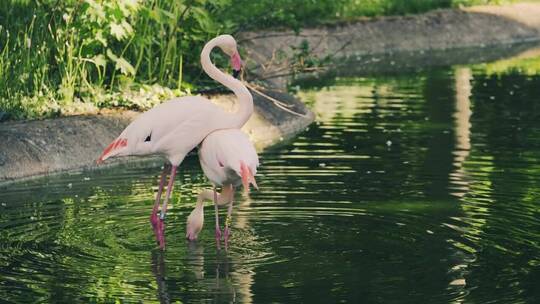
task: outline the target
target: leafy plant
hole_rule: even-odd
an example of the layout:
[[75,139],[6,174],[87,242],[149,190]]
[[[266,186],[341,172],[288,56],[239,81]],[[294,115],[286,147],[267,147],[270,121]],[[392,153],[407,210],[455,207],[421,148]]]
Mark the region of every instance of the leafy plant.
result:
[[[259,0],[60,0],[2,0],[0,4],[0,116],[5,117],[7,112],[12,119],[51,116],[77,112],[78,108],[123,107],[145,109],[173,94],[180,95],[195,87],[205,86],[209,80],[200,70],[199,54],[205,42],[218,34],[272,27],[288,27],[298,30],[302,27],[364,16],[416,13],[436,8],[483,2],[493,3],[501,0]],[[326,60],[312,56],[308,44],[295,47],[295,70],[318,68]],[[148,92],[154,92],[159,99],[148,98]],[[226,60],[218,55],[215,60],[221,64]]]

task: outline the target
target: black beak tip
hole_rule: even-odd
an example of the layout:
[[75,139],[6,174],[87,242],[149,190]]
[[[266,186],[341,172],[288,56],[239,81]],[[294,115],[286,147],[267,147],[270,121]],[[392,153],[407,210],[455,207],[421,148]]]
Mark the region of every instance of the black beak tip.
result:
[[234,78],[238,79],[238,77],[240,74],[240,70],[237,70],[233,69],[233,74],[232,74]]

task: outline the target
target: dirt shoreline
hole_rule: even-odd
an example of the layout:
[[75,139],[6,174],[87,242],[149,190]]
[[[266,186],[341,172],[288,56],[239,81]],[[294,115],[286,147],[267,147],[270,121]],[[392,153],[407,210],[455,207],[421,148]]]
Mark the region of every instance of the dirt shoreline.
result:
[[[61,172],[88,169],[96,167],[95,161],[99,156],[107,144],[111,142],[139,113],[131,111],[124,111],[102,115],[84,115],[32,121],[26,121],[8,122],[0,124],[0,135],[4,140],[0,149],[0,184]],[[282,110],[274,105],[272,101],[256,93],[252,93],[254,98],[255,112],[243,128],[249,135],[259,150],[291,136],[305,129],[314,119],[314,115],[302,102],[287,94],[279,92],[266,90],[264,93],[285,103],[294,111],[303,115],[296,115]],[[212,101],[232,112],[236,98],[232,95],[220,95],[211,97]],[[148,161],[153,158],[122,158],[112,161],[108,161],[106,166],[110,166],[127,161]]]
[[263,80],[276,88],[286,88],[291,66],[297,65],[301,54],[300,45],[308,46],[310,59],[315,61],[328,60],[335,64],[352,62],[375,56],[386,56],[398,53],[419,53],[421,58],[430,59],[432,53],[448,50],[505,45],[519,43],[540,41],[540,3],[522,3],[502,6],[480,6],[464,9],[450,9],[438,10],[418,15],[391,17],[383,17],[336,24],[329,26],[302,29],[298,34],[292,31],[266,31],[242,33],[240,42],[247,52],[250,80]]

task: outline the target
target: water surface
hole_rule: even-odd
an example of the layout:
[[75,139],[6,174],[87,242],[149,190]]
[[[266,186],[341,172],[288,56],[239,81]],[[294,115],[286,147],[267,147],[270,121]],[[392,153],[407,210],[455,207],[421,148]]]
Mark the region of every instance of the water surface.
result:
[[0,190],[0,299],[9,302],[36,302],[40,301],[77,302],[222,302],[257,303],[278,302],[335,303],[339,302],[394,303],[505,303],[540,302],[540,133],[540,67],[540,57],[533,53],[520,58],[489,63],[358,76],[336,77],[301,85],[299,94],[317,112],[317,122],[291,141],[262,153],[258,182],[261,190],[248,196],[236,195],[232,241],[228,251],[215,249],[211,204],[205,209],[206,225],[198,242],[189,244],[184,240],[185,222],[199,190],[208,186],[195,157],[189,158],[180,171],[167,224],[167,251],[157,250],[148,219],[161,168],[150,164],[123,165],[114,169],[74,173],[4,186]]

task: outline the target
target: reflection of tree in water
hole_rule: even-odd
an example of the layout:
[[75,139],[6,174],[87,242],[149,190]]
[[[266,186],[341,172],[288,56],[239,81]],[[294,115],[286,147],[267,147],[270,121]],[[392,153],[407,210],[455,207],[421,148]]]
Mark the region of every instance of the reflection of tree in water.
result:
[[[516,75],[506,75],[501,78],[478,75],[473,79],[471,70],[457,67],[454,79],[438,71],[424,74],[426,104],[404,103],[404,107],[428,115],[425,123],[404,111],[386,114],[384,102],[388,102],[388,95],[380,94],[381,84],[359,84],[372,88],[370,95],[365,88],[359,89],[345,85],[332,97],[332,89],[311,98],[317,103],[335,102],[320,115],[324,125],[311,127],[307,138],[326,138],[331,148],[327,159],[305,159],[304,166],[316,170],[320,162],[324,162],[327,168],[351,165],[352,172],[341,177],[331,176],[326,180],[334,185],[326,194],[338,201],[346,199],[357,188],[360,199],[366,199],[369,189],[379,190],[382,183],[388,182],[388,189],[377,198],[383,200],[415,185],[406,183],[407,178],[393,172],[392,168],[403,166],[400,161],[407,159],[421,166],[411,166],[412,181],[424,181],[426,198],[460,198],[460,204],[450,201],[456,207],[438,216],[443,224],[450,217],[465,214],[463,234],[445,231],[457,248],[465,254],[460,258],[459,253],[448,272],[460,272],[457,278],[467,275],[467,285],[486,287],[473,289],[471,296],[483,299],[502,281],[494,280],[485,285],[486,277],[491,277],[485,270],[500,268],[500,273],[513,279],[528,277],[529,281],[523,281],[508,290],[508,294],[527,293],[532,297],[539,297],[530,282],[537,282],[539,260],[535,252],[539,245],[532,245],[525,240],[534,239],[530,231],[539,226],[530,220],[539,216],[534,197],[538,197],[537,154],[540,114],[539,103],[522,97],[540,96],[539,78]],[[362,152],[371,153],[367,159],[359,159],[356,164],[340,163],[340,154],[359,153],[364,146],[376,147]],[[396,116],[401,123],[401,128],[420,126],[401,135],[389,132],[396,126],[391,123]],[[392,139],[391,154],[379,148],[385,137]],[[372,172],[386,168],[386,176],[368,177],[366,171]],[[515,256],[507,267],[500,265],[507,262],[500,254]],[[289,177],[288,182],[298,187],[302,186],[301,180]],[[339,101],[340,90],[347,93],[342,96],[352,96],[346,101]],[[457,286],[465,284],[465,280],[457,279],[449,283]],[[473,130],[470,122],[471,108],[474,104]],[[348,132],[352,128],[364,129],[366,133]],[[470,252],[478,255],[478,261],[472,263]],[[315,202],[323,190],[316,190],[313,198]],[[474,84],[472,105],[469,98],[471,94],[471,83]],[[478,273],[477,266],[492,265],[483,268],[483,272]],[[296,152],[308,151],[298,145]],[[325,127],[324,122],[330,122],[331,128]],[[361,99],[365,95],[373,103]],[[412,130],[421,131],[421,135],[410,132]],[[471,137],[474,144],[471,158]],[[506,236],[506,231],[510,231],[511,237]],[[338,156],[332,159],[331,152]],[[431,243],[428,247],[440,246]],[[507,199],[517,193],[516,198]]]
[[457,197],[462,197],[468,192],[469,188],[468,183],[470,178],[467,174],[464,168],[464,164],[470,153],[471,146],[470,137],[471,137],[470,130],[471,126],[470,117],[472,114],[470,98],[471,96],[471,89],[472,73],[470,68],[459,67],[455,69],[455,84],[456,96],[455,111],[453,116],[455,127],[455,149],[453,152],[453,169],[449,177],[451,181],[452,185],[450,194]]
[[425,141],[421,148],[426,149],[426,152],[420,175],[425,184],[425,192],[428,197],[433,198],[448,198],[449,179],[448,178],[449,174],[452,170],[453,157],[452,153],[455,148],[453,112],[455,112],[456,94],[453,78],[447,74],[447,71],[433,71],[428,74],[425,81],[424,93],[426,104],[425,108],[428,125],[427,124]]
[[[155,185],[160,169],[137,164],[117,167],[113,170],[95,171],[48,177],[40,180],[11,185],[10,190],[0,194],[0,201],[8,204],[5,212],[0,213],[1,239],[4,245],[0,250],[0,273],[15,273],[23,278],[30,272],[40,272],[46,270],[47,275],[36,277],[42,287],[25,285],[22,279],[14,281],[23,294],[12,293],[13,299],[32,299],[43,293],[59,299],[71,299],[78,295],[84,298],[98,300],[114,300],[118,294],[138,296],[142,299],[158,299],[166,304],[187,297],[192,299],[213,298],[228,300],[237,297],[251,303],[249,290],[252,283],[252,269],[240,272],[230,268],[230,257],[222,253],[211,255],[215,248],[205,254],[202,244],[186,244],[181,236],[185,221],[183,208],[189,209],[189,202],[195,200],[195,194],[190,189],[206,187],[206,181],[200,172],[197,163],[188,159],[179,177],[181,187],[175,187],[175,210],[171,213],[167,234],[171,248],[165,253],[154,250],[155,244],[148,218],[154,198]],[[157,287],[156,297],[149,297],[150,289],[141,289],[136,282],[145,281],[153,277]],[[238,217],[238,229],[249,229],[249,222],[246,217]],[[242,198],[237,206],[241,208],[250,201]],[[76,290],[70,289],[65,285],[76,285]],[[193,275],[184,276],[183,268]],[[140,259],[150,254],[151,259]]]
[[[111,225],[104,224],[110,217],[109,213],[118,203],[118,195],[123,196],[133,195],[133,180],[124,180],[104,188],[96,181],[96,171],[49,177],[8,185],[10,191],[2,191],[0,199],[8,208],[0,213],[0,225],[2,229],[2,243],[6,245],[1,248],[0,273],[16,273],[16,277],[27,277],[34,273],[40,284],[21,284],[20,288],[24,291],[27,301],[39,294],[58,300],[64,299],[71,300],[77,293],[82,298],[95,298],[106,285],[115,286],[124,280],[126,262],[119,253],[122,247],[117,244],[117,235],[106,227]],[[103,256],[103,248],[107,248],[107,253],[113,253],[119,264],[117,269],[109,269],[110,273],[105,275],[103,265],[100,260]],[[109,287],[109,296],[102,295],[110,299],[114,298],[114,288]],[[129,292],[131,287],[126,284],[124,291]],[[75,290],[65,286],[80,286]]]
[[[334,209],[364,208],[369,217],[345,218],[304,213],[314,222],[292,221],[282,227],[277,225],[271,229],[279,242],[271,243],[273,251],[282,256],[300,256],[303,260],[293,269],[286,269],[289,264],[272,266],[272,271],[284,275],[279,277],[257,275],[254,287],[255,300],[270,296],[265,289],[272,285],[274,293],[285,296],[293,291],[307,301],[332,302],[344,299],[354,302],[407,297],[411,302],[432,299],[459,296],[458,278],[463,277],[453,269],[463,264],[464,258],[456,248],[449,245],[446,238],[459,238],[459,233],[441,226],[448,218],[463,215],[449,188],[455,186],[451,176],[467,155],[456,151],[469,149],[461,143],[468,138],[468,120],[462,121],[459,115],[467,115],[470,88],[456,88],[463,82],[470,82],[467,74],[455,76],[445,70],[434,70],[413,75],[342,80],[334,87],[304,93],[318,112],[319,125],[312,126],[293,146],[276,152],[278,159],[294,159],[294,168],[284,168],[282,175],[273,174],[272,178],[294,190],[280,196],[289,210],[313,207]],[[362,253],[347,253],[348,247],[365,249]],[[346,265],[350,272],[335,273],[335,268]],[[387,284],[394,287],[383,291],[377,288],[377,284]],[[393,237],[403,237],[411,240],[397,243]],[[267,273],[271,270],[259,266],[259,272]],[[447,288],[457,288],[456,292],[448,293]],[[318,252],[322,255],[310,256],[309,252]],[[300,273],[309,273],[309,279],[303,277]],[[295,253],[293,248],[298,246],[301,253]],[[271,163],[279,169],[280,161]],[[402,222],[403,228],[392,221]],[[332,248],[340,248],[338,254]],[[386,252],[390,256],[378,256]]]
[[[305,163],[306,167],[316,170],[322,162],[326,167],[343,169],[350,166],[350,174],[338,178],[346,189],[333,189],[332,196],[344,194],[343,199],[356,189],[363,197],[386,186],[386,191],[369,197],[384,200],[394,198],[405,193],[421,197],[449,199],[449,174],[452,169],[453,157],[452,152],[456,143],[453,132],[453,119],[455,96],[453,77],[445,70],[436,70],[413,75],[398,75],[368,79],[341,80],[337,86],[304,93],[302,97],[312,101],[321,126],[312,126],[306,137],[322,139],[311,143],[300,151],[307,154],[306,160],[299,160],[295,163]],[[420,179],[424,188],[420,194],[417,190]],[[317,152],[318,158],[309,159],[309,153]],[[330,176],[328,182],[336,181],[336,177]],[[327,158],[320,158],[321,154],[328,154]]]
[[[531,96],[540,96],[540,77],[536,76],[529,77],[511,73],[494,76],[476,75],[473,89],[474,103],[474,113],[472,117],[473,152],[471,156],[477,162],[466,165],[467,170],[475,173],[474,183],[471,187],[471,197],[476,196],[476,200],[469,199],[464,202],[470,210],[477,211],[470,214],[473,218],[484,217],[484,223],[480,229],[476,228],[471,238],[480,250],[467,278],[476,288],[470,291],[470,299],[485,299],[496,290],[502,302],[515,300],[517,295],[521,298],[540,299],[540,293],[536,285],[540,276],[538,251],[540,246],[535,240],[534,231],[538,231],[539,226],[537,221],[540,211],[537,206],[539,173],[536,160],[540,158],[539,147],[540,129],[538,123],[540,119],[540,102],[530,99]],[[489,200],[481,200],[487,196]]]

